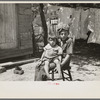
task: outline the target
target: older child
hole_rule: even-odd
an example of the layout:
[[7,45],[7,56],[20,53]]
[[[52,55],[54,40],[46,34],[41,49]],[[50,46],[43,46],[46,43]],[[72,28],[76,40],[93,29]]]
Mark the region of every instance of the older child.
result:
[[61,67],[60,66],[62,58],[61,60],[62,50],[62,48],[61,47],[57,45],[57,37],[55,36],[49,36],[48,39],[48,44],[44,47],[44,51],[40,60],[39,64],[41,64],[43,61],[45,63],[44,68],[44,69],[46,73],[48,78],[50,78],[49,73],[49,66],[51,62],[54,62],[56,65],[60,79],[61,77]]
[[59,40],[61,48],[62,46],[63,52],[63,57],[66,59],[63,60],[61,65],[63,66],[65,63],[66,61],[69,65],[70,61],[70,59],[73,52],[73,47],[75,39],[74,35],[73,37],[69,37],[69,28],[62,28],[58,30],[59,36]]

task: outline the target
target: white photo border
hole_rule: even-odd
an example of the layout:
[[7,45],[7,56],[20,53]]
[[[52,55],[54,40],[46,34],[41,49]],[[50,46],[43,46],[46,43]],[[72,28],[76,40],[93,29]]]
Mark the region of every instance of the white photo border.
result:
[[[49,98],[58,99],[81,99],[79,98],[84,99],[99,99],[100,97],[100,83],[99,81],[91,82],[92,81],[85,82],[57,82],[58,83],[59,83],[59,85],[55,85],[56,82],[36,82],[30,81],[32,82],[27,81],[29,82],[14,82],[2,81],[4,82],[0,82],[0,98],[1,100],[4,99],[10,99],[8,98],[13,99],[26,99],[26,98],[30,99],[34,98],[35,99],[51,99]],[[49,1],[0,1],[0,3],[100,3],[100,1],[70,1],[72,0],[68,1],[51,1],[47,0]]]

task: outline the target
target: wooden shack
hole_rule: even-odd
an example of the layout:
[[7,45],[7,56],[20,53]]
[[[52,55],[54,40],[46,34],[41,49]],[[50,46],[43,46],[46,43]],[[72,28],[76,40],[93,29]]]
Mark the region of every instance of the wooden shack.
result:
[[0,4],[0,59],[3,59],[13,57],[22,56],[24,55],[31,54],[33,53],[32,46],[32,17],[31,4]]

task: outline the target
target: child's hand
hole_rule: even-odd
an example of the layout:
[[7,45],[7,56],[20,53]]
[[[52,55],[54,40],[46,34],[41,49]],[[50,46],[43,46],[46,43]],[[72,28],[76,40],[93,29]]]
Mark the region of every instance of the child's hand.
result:
[[37,66],[40,66],[41,64],[42,63],[38,62]]
[[42,63],[42,60],[39,60],[39,63]]
[[39,60],[38,62],[38,66],[41,65],[42,61],[43,60]]

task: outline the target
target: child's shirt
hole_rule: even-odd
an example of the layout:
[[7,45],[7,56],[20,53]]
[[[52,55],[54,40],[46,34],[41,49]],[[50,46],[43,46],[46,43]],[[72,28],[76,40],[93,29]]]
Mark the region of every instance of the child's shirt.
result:
[[48,44],[44,47],[45,57],[49,58],[53,58],[59,56],[57,55],[62,54],[62,48],[60,46],[56,45],[55,47],[51,47],[51,46],[52,45]]
[[70,54],[74,53],[73,52],[73,46],[74,42],[73,44],[73,38],[67,38],[67,39],[63,41],[62,39],[61,42],[61,46],[63,50],[63,53]]

